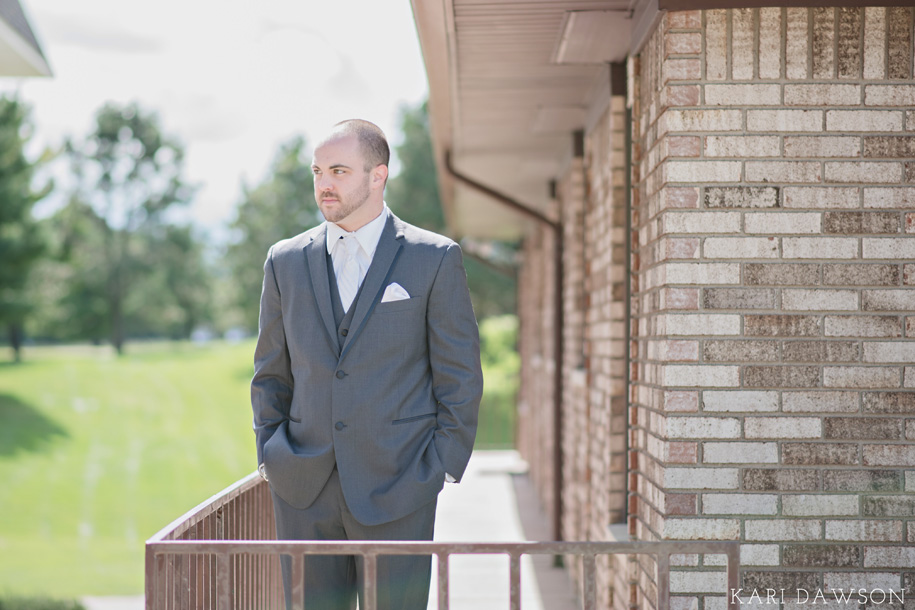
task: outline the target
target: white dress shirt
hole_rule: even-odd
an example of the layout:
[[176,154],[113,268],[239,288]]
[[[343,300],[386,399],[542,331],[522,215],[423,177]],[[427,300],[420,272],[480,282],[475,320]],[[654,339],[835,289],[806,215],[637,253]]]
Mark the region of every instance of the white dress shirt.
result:
[[343,236],[353,236],[359,245],[356,254],[359,270],[357,289],[362,283],[370,266],[387,218],[387,206],[383,203],[383,210],[377,217],[354,232],[349,232],[335,223],[327,221],[326,248],[332,259],[335,276],[339,283],[340,272],[345,259],[345,249],[342,243]]

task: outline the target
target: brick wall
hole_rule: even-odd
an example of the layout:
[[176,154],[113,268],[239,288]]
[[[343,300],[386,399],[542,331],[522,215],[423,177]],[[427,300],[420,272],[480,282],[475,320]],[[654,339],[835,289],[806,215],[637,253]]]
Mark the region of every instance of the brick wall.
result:
[[[640,55],[629,62],[632,148],[631,361],[626,363],[626,277],[625,108],[619,96],[585,136],[585,158],[574,158],[560,180],[554,217],[563,219],[567,247],[564,258],[563,535],[580,540],[608,539],[608,525],[628,518],[630,535],[638,539],[734,539],[742,541],[742,587],[811,590],[859,587],[901,591],[915,601],[915,343],[915,102],[913,8],[771,8],[677,12],[666,15]],[[553,236],[537,228],[526,238],[520,283],[522,382],[519,404],[519,443],[545,506],[553,507]],[[652,560],[621,557],[599,566],[600,608],[651,607],[656,597]],[[720,557],[680,557],[671,582],[676,608],[722,608],[724,598],[705,594],[724,588]]]
[[[915,304],[915,133],[912,8],[735,9],[669,13],[637,61],[639,91],[633,104],[637,185],[634,203],[634,331],[632,403],[635,535],[641,539],[741,539],[743,588],[823,589],[860,587],[915,591],[915,497],[915,419],[915,326],[908,315]],[[714,558],[683,557],[680,563],[694,573],[674,579],[671,588],[685,607],[719,607],[722,600],[702,595],[721,581]],[[640,576],[642,594],[651,599],[651,565]]]

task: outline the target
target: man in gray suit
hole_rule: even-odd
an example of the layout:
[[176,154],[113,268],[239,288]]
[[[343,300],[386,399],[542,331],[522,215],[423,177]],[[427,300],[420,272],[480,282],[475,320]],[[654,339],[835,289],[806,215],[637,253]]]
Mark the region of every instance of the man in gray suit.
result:
[[[259,469],[271,486],[279,539],[326,540],[432,540],[436,501],[445,481],[460,481],[472,450],[482,389],[478,334],[458,245],[444,237],[406,224],[389,211],[382,197],[388,173],[389,149],[382,130],[364,120],[343,121],[315,148],[313,165],[315,197],[326,223],[272,246],[267,256],[260,309],[259,332],[251,391]],[[361,580],[362,561],[351,557],[307,556],[305,567],[306,609],[338,610],[355,608],[357,585]],[[426,608],[431,570],[430,557],[389,557],[378,560],[378,607],[387,610],[418,610]],[[282,561],[287,608],[290,602],[290,561]]]

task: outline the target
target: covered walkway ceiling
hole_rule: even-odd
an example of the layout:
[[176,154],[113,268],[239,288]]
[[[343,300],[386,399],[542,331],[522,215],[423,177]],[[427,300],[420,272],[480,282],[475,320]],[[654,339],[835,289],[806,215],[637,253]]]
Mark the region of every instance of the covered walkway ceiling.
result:
[[660,14],[655,0],[411,0],[430,82],[431,128],[440,171],[440,183],[445,214],[455,235],[512,240],[521,237],[529,221],[455,181],[444,170],[444,152],[452,149],[454,166],[465,174],[544,212],[550,200],[549,185],[572,152],[573,132],[585,127],[589,106],[609,93],[608,62],[621,62],[651,29]]
[[655,27],[663,11],[670,10],[772,6],[826,6],[911,5],[912,0],[411,0],[429,81],[431,126],[443,203],[452,233],[458,237],[467,236],[512,240],[522,237],[531,221],[458,183],[445,172],[444,152],[451,149],[453,165],[461,172],[543,212],[550,202],[549,183],[559,175],[572,150],[572,133],[588,125],[590,108],[600,109],[602,99],[609,95],[609,62],[623,62],[628,54],[634,54]]

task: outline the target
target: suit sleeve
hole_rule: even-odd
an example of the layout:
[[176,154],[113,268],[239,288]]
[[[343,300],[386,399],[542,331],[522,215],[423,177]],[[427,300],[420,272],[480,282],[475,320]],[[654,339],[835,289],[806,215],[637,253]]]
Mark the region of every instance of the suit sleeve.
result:
[[264,266],[264,278],[260,303],[259,330],[254,359],[255,370],[251,385],[251,398],[253,413],[253,427],[255,432],[258,464],[263,464],[263,447],[280,424],[287,418],[291,403],[293,386],[290,362],[284,327],[280,294],[275,274],[273,260],[273,249],[271,248]]
[[474,316],[459,246],[452,244],[446,251],[431,290],[427,313],[430,362],[434,396],[438,404],[437,427],[435,435],[435,448],[447,472],[459,481],[462,476],[470,457],[476,433],[478,414],[483,388],[478,327]]

